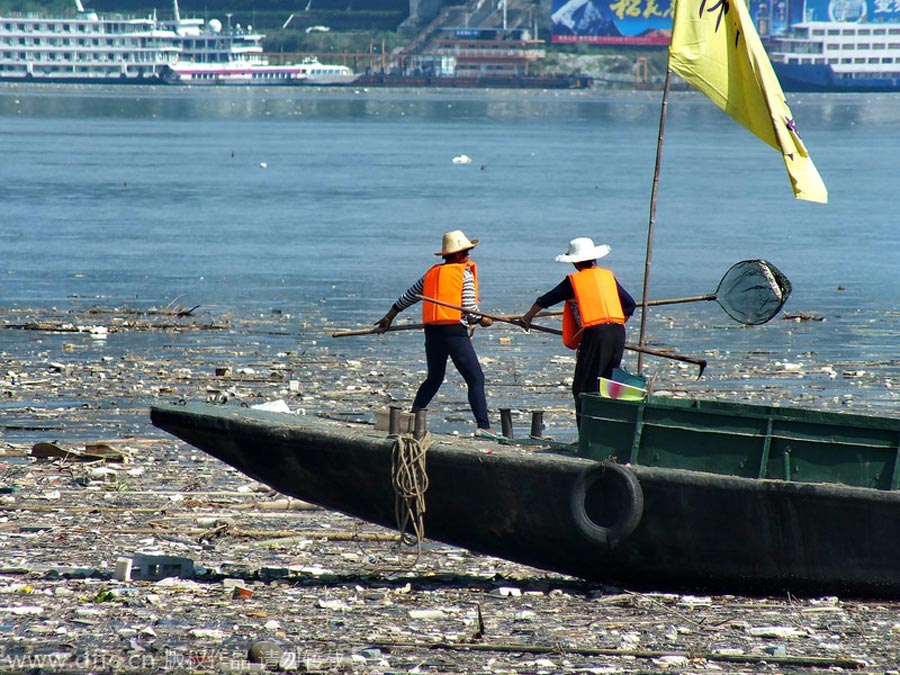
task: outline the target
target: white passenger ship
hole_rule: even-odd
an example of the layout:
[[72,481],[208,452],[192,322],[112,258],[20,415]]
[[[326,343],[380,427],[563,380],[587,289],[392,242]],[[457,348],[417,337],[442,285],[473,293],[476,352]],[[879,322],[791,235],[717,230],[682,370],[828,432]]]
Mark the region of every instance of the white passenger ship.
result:
[[274,85],[287,84],[346,84],[358,78],[347,66],[321,64],[316,59],[307,59],[298,64],[271,65],[263,53],[262,34],[231,24],[230,17],[225,28],[216,18],[206,23],[203,19],[181,18],[178,3],[174,0],[174,20],[160,21],[155,15],[147,18],[101,17],[96,12],[85,10],[80,0],[76,0],[78,11],[74,17],[0,16],[0,81],[24,81],[90,83],[133,83]]
[[900,24],[839,21],[809,21],[793,25],[788,34],[772,41],[768,48],[770,59],[784,91],[854,92],[887,92],[900,91]]
[[161,28],[155,17],[141,19],[116,16],[99,17],[94,11],[86,11],[79,0],[75,17],[17,16],[0,16],[0,81],[92,82],[159,82],[170,65],[177,60],[180,52],[172,32]]
[[803,21],[791,24],[786,34],[774,37],[767,46],[771,62],[784,89],[788,91],[856,92],[900,91],[900,23],[896,22],[900,5],[869,0],[829,0],[825,2],[811,2],[804,0],[802,7]]
[[246,85],[264,84],[269,85],[335,85],[352,83],[359,77],[347,66],[322,64],[315,59],[305,59],[299,64],[274,65],[269,63],[260,48],[260,52],[242,51],[239,55],[233,54],[229,61],[206,58],[214,55],[195,54],[192,58],[184,56],[169,66],[166,82],[174,84],[203,85],[241,84]]

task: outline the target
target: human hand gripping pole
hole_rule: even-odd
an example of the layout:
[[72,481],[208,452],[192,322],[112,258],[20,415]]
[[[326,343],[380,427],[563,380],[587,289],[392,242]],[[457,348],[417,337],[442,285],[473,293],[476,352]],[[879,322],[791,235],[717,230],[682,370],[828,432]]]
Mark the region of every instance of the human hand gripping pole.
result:
[[398,312],[393,306],[390,309],[382,318],[375,322],[375,328],[371,331],[377,334],[381,334],[387,331],[391,326],[392,321],[397,316]]
[[[498,321],[513,324],[524,328],[558,335],[562,335],[562,331],[557,329],[530,323],[526,326],[522,315],[513,317],[489,314],[475,310],[468,309],[432,298],[417,294],[418,299],[465,312],[477,316],[489,318],[493,321]],[[707,365],[707,360],[682,355],[675,353],[651,349],[636,345],[626,344],[625,348],[629,350],[669,359],[695,364],[699,367],[698,378],[702,375]]]

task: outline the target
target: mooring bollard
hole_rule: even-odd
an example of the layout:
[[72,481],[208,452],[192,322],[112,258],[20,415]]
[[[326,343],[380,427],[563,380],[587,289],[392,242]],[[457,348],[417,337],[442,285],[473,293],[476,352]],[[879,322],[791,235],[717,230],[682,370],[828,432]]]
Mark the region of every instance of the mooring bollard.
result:
[[532,412],[530,437],[534,438],[542,438],[543,434],[543,411],[538,410]]
[[427,425],[426,410],[420,410],[415,413],[413,437],[417,440],[421,440],[425,435],[427,431]]
[[505,408],[500,408],[501,426],[501,431],[502,435],[509,439],[513,439],[513,428],[511,414],[511,409]]
[[400,431],[400,420],[401,412],[399,407],[395,406],[389,406],[389,420],[388,431],[389,435],[399,435]]

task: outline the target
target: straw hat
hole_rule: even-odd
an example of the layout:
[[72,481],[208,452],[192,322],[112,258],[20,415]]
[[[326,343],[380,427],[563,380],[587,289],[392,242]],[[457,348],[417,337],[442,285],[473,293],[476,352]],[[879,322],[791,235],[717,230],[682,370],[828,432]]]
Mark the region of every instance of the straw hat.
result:
[[599,259],[610,253],[611,247],[606,244],[595,246],[592,239],[586,237],[582,237],[571,240],[566,253],[555,257],[556,262],[573,263]]
[[442,251],[434,254],[440,256],[448,255],[472,248],[479,243],[478,238],[470,241],[461,230],[454,230],[443,235],[442,244]]

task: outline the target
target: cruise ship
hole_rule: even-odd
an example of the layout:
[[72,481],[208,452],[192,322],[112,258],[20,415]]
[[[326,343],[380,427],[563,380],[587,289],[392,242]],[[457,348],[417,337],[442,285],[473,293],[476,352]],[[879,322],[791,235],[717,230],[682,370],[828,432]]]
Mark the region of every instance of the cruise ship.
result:
[[154,16],[146,18],[127,18],[119,16],[98,16],[94,11],[86,11],[79,0],[77,13],[72,17],[52,17],[31,15],[15,16],[0,15],[0,81],[28,81],[86,83],[96,82],[149,83],[161,81],[169,66],[179,58],[180,50],[171,31],[162,28]]
[[808,21],[793,25],[785,35],[772,40],[767,48],[773,67],[784,90],[794,92],[900,92],[900,23],[877,23],[842,21]]
[[145,18],[126,18],[118,16],[101,16],[85,7],[77,0],[77,11],[74,17],[0,16],[0,81],[66,82],[71,83],[143,83],[223,85],[227,84],[258,85],[348,84],[357,77],[348,66],[320,64],[316,59],[306,59],[299,64],[271,65],[263,53],[262,34],[231,24],[229,15],[226,27],[217,19],[182,18],[175,0],[173,20],[158,20],[155,15]]

